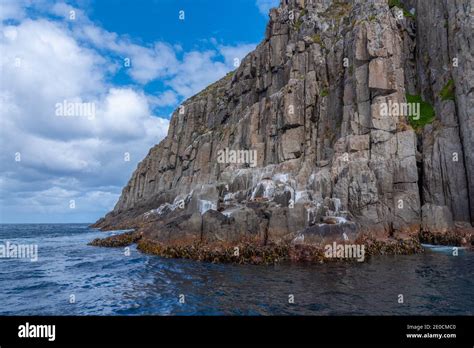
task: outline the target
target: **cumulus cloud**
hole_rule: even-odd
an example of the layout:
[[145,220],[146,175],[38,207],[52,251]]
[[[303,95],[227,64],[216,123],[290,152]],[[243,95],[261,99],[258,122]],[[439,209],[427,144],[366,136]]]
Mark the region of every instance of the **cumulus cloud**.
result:
[[2,0],[0,7],[0,21],[2,21],[8,19],[18,20],[23,18],[25,17],[25,13],[23,5],[20,1],[16,0]]
[[215,61],[216,51],[210,51],[200,52],[194,51],[184,55],[183,61],[180,65],[176,75],[167,84],[173,88],[179,94],[186,97],[192,96],[213,82],[224,76],[229,70],[227,66],[223,62]]
[[[153,110],[160,107],[176,106],[183,99],[196,93],[234,69],[235,58],[241,59],[256,45],[244,44],[231,46],[214,43],[214,47],[186,52],[179,45],[162,42],[138,44],[131,39],[106,30],[90,21],[85,12],[62,2],[57,3],[3,0],[0,9],[0,101],[1,153],[2,172],[0,176],[0,221],[20,222],[49,221],[91,221],[113,208],[124,185],[139,161],[143,159],[150,147],[157,143],[166,135],[169,123],[168,119],[157,116]],[[74,113],[70,116],[58,115],[58,105],[93,105],[93,117]],[[129,85],[118,85],[111,82],[117,72],[126,72],[134,83]],[[166,87],[156,93],[145,93],[145,85],[157,79]],[[35,19],[29,18],[26,9],[30,7],[36,10]],[[131,65],[124,70],[124,58],[129,58]],[[74,210],[70,206],[70,200],[77,202]],[[69,18],[74,10],[74,19]]]
[[176,56],[174,47],[164,42],[157,42],[151,47],[140,46],[130,41],[129,39],[120,37],[116,34],[107,31],[90,23],[75,28],[75,34],[76,36],[93,44],[98,48],[107,50],[116,54],[120,58],[120,62],[123,64],[125,59],[129,60],[130,66],[128,70],[132,78],[141,84],[145,84],[158,78],[168,77],[175,73],[179,62]]
[[157,41],[151,48],[137,45],[126,39],[120,38],[115,34],[106,31],[93,25],[88,25],[78,31],[77,35],[92,42],[98,47],[120,54],[122,59],[129,58],[131,65],[129,73],[134,80],[142,84],[161,78],[172,90],[167,91],[155,99],[159,106],[172,105],[171,101],[176,101],[178,95],[185,98],[190,97],[238,66],[239,62],[251,51],[255,48],[257,44],[219,45],[214,39],[215,48],[202,51],[194,50],[183,54],[183,58],[179,60],[176,54],[181,51],[181,47]]
[[167,90],[163,92],[156,95],[148,96],[148,97],[150,104],[156,107],[160,107],[176,105],[178,104],[178,94],[175,92],[171,90]]
[[[87,211],[103,212],[113,207],[120,189],[138,162],[145,155],[149,148],[166,135],[169,120],[153,116],[146,96],[141,90],[128,87],[115,87],[107,83],[108,61],[96,51],[81,45],[61,22],[25,19],[18,25],[1,26],[0,47],[2,54],[0,61],[2,75],[0,87],[2,146],[0,157],[2,172],[0,184],[2,221],[26,219],[43,214],[83,214]],[[55,112],[55,105],[64,101],[93,103],[96,111],[93,118],[76,115],[72,117],[58,117]],[[70,198],[83,203],[72,210],[69,205]]]

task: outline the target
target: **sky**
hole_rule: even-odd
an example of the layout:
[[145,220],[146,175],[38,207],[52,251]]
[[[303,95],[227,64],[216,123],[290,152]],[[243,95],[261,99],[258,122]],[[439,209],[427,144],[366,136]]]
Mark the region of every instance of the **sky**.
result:
[[94,222],[113,208],[132,173],[151,147],[166,136],[171,114],[183,101],[234,69],[236,64],[263,39],[269,9],[278,5],[278,0],[79,0],[73,1],[33,0],[0,0],[0,223],[57,223]]

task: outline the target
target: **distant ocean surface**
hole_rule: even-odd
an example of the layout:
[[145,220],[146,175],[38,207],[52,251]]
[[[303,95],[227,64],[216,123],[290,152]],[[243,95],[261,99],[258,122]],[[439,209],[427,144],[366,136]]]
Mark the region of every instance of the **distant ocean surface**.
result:
[[[86,246],[94,238],[108,236],[118,232],[100,232],[83,224],[2,224],[0,228],[0,244],[38,244],[38,261],[32,262],[28,259],[0,258],[0,315],[408,315],[474,315],[474,252],[459,251],[459,256],[452,256],[450,249],[430,251],[420,255],[375,257],[365,263],[304,265],[286,264],[270,266],[210,264],[188,260],[167,259],[141,254],[134,246],[130,247],[130,256],[125,256],[123,248],[103,248]],[[287,303],[289,294],[294,295],[294,304]],[[398,304],[398,294],[403,294],[404,304]],[[180,295],[184,295],[184,303],[179,303]],[[70,303],[71,295],[75,298],[75,303]]]

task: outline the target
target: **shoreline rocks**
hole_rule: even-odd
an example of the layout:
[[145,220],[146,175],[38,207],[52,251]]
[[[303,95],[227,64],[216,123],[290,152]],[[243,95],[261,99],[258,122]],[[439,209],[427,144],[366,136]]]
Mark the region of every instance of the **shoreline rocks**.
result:
[[89,245],[104,247],[123,247],[136,243],[138,251],[166,258],[182,258],[205,262],[220,263],[249,264],[262,264],[266,265],[284,262],[303,263],[350,262],[364,262],[372,256],[379,255],[406,255],[425,252],[417,238],[403,239],[394,239],[378,240],[368,236],[364,236],[352,242],[333,242],[334,245],[354,248],[362,245],[363,255],[341,256],[327,254],[327,247],[332,245],[316,245],[296,243],[272,243],[264,245],[257,240],[247,239],[235,243],[221,242],[204,243],[202,242],[166,244],[153,240],[145,238],[137,232],[130,232],[122,234],[94,240]]
[[458,222],[454,224],[454,229],[441,233],[437,232],[435,233],[428,231],[421,231],[419,237],[422,243],[437,245],[446,245],[453,246],[466,247],[474,250],[474,235],[472,227],[468,224]]

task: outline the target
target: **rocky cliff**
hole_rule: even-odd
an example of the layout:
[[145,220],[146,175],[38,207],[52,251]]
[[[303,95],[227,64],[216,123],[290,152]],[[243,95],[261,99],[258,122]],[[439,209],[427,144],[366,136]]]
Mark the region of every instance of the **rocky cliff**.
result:
[[377,240],[414,238],[423,233],[456,236],[470,229],[474,216],[474,185],[473,18],[474,4],[469,0],[351,0],[282,0],[278,8],[271,10],[264,41],[243,60],[239,68],[185,102],[173,113],[167,137],[152,149],[133,174],[114,209],[94,225],[103,229],[136,228],[146,239],[165,245],[179,245],[223,243],[230,245],[249,239],[263,245],[289,243],[317,245],[331,241],[355,241],[363,234]]

